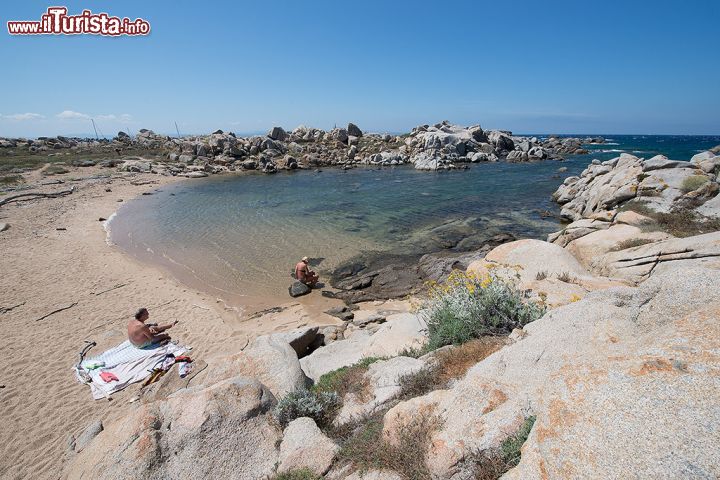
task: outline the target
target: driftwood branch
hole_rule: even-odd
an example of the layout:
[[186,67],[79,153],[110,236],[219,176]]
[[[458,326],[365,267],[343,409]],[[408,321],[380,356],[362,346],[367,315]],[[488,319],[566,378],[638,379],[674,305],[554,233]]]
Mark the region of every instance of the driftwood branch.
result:
[[68,190],[60,191],[61,192],[47,193],[33,192],[20,194],[8,197],[0,201],[0,206],[16,201],[26,200],[30,200],[38,198],[54,198],[70,194],[74,192],[75,188],[74,186]]
[[71,308],[78,304],[78,302],[73,302],[73,303],[69,305],[55,310],[35,320],[36,321],[40,321],[47,318],[52,315]]
[[149,180],[147,181],[131,181],[130,184],[136,186],[140,186],[150,184],[156,184],[159,182],[156,180]]
[[128,285],[130,283],[124,283],[120,284],[117,284],[114,286],[108,289],[96,293],[92,293],[96,296],[118,289]]
[[3,314],[9,312],[14,309],[19,307],[25,304],[27,302],[23,301],[22,303],[13,306],[7,307],[0,307],[0,314]]

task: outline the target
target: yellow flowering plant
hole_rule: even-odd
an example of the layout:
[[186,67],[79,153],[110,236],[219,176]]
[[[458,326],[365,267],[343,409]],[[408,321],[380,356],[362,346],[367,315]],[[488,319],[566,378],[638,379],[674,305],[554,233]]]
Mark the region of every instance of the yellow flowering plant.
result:
[[487,274],[481,275],[454,270],[445,282],[428,284],[428,297],[424,302],[420,311],[427,323],[429,338],[428,351],[450,344],[460,344],[484,335],[508,334],[514,328],[520,327],[541,317],[545,311],[544,305],[531,302],[512,282],[500,278],[492,270]]

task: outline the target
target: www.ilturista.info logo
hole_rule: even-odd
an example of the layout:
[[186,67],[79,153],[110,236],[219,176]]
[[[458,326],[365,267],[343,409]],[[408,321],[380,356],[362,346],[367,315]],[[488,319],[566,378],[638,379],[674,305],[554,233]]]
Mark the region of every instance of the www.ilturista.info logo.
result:
[[8,33],[14,35],[68,35],[87,34],[108,36],[137,35],[148,35],[150,31],[150,23],[141,18],[133,19],[110,16],[106,13],[93,14],[90,10],[84,10],[80,15],[67,15],[67,7],[49,7],[46,13],[42,15],[40,21],[7,21]]

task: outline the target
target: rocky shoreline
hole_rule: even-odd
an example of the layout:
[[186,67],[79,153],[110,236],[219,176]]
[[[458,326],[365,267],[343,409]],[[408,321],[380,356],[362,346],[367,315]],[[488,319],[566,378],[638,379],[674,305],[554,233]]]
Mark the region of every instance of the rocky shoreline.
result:
[[[397,480],[402,478],[471,479],[488,472],[489,455],[523,432],[517,462],[488,478],[519,478],[712,478],[720,473],[716,431],[720,430],[717,402],[720,385],[718,348],[720,305],[720,231],[715,219],[720,157],[708,151],[685,163],[656,157],[647,160],[625,155],[604,163],[592,163],[580,177],[567,179],[554,195],[573,222],[544,241],[497,238],[498,244],[460,258],[439,256],[421,259],[419,268],[440,282],[454,269],[482,279],[489,275],[514,282],[529,302],[542,302],[548,313],[467,360],[467,345],[450,346],[422,355],[418,349],[429,340],[425,315],[421,312],[384,311],[380,303],[341,317],[344,325],[306,328],[258,337],[237,355],[218,359],[190,386],[170,380],[153,389],[136,412],[123,421],[88,430],[81,450],[72,452],[65,474],[68,478],[166,478],[191,475],[259,479],[304,472],[308,478]],[[305,389],[330,383],[342,409],[327,424],[320,405],[307,416],[278,420],[277,409],[289,402],[318,402]],[[378,287],[381,275],[373,265],[347,267],[347,292]],[[460,358],[469,363],[444,382],[433,378]],[[362,470],[363,451],[382,456],[386,464]],[[370,435],[387,453],[360,441]]]
[[[209,135],[178,137],[160,135],[143,128],[133,137],[122,131],[112,139],[85,139],[61,137],[40,137],[36,139],[0,138],[0,157],[9,161],[24,159],[85,167],[97,165],[133,172],[153,173],[194,178],[230,171],[255,171],[273,173],[282,170],[335,166],[346,168],[362,165],[384,166],[413,165],[416,169],[432,171],[465,168],[470,163],[503,161],[518,162],[562,159],[564,155],[587,154],[584,145],[605,143],[602,137],[579,138],[552,136],[546,138],[513,136],[511,132],[496,130],[484,131],[479,125],[463,127],[444,121],[434,125],[422,125],[403,135],[365,133],[351,122],[346,128],[335,128],[329,131],[301,126],[289,132],[280,127],[274,127],[265,135],[242,137],[218,130]],[[19,168],[8,173],[22,173],[23,169]]]

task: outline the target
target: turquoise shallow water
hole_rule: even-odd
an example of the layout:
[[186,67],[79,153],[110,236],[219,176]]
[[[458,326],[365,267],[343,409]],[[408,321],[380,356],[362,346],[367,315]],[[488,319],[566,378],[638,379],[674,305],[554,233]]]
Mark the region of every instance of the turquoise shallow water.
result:
[[[651,156],[659,152],[668,152],[672,158],[687,159],[699,149],[705,149],[720,143],[720,136],[703,140],[698,137],[631,137],[610,136],[610,144],[593,146],[591,155],[577,156],[562,162],[552,161],[524,164],[497,163],[472,165],[469,170],[448,172],[419,172],[410,167],[393,168],[286,172],[273,175],[229,175],[182,182],[129,202],[120,209],[110,225],[110,240],[140,259],[168,268],[180,280],[202,290],[208,291],[236,305],[261,304],[269,298],[284,295],[290,281],[289,272],[296,261],[304,255],[321,259],[320,270],[327,271],[362,252],[425,253],[443,248],[472,249],[484,238],[500,232],[509,232],[519,237],[543,238],[561,225],[553,215],[560,211],[549,197],[566,176],[579,173],[594,158],[605,160],[619,155],[619,151],[644,151],[639,156]],[[567,172],[558,172],[559,167],[567,167]]]

